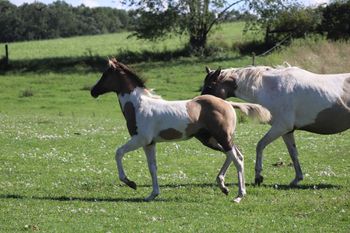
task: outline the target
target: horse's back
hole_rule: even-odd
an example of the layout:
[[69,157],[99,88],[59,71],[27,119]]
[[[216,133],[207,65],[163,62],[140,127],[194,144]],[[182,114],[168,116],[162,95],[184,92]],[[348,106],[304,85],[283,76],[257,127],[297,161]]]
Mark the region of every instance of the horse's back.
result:
[[196,118],[202,125],[208,128],[215,127],[218,125],[225,125],[225,127],[232,128],[232,133],[235,127],[236,114],[232,106],[227,102],[217,97],[210,95],[202,95],[195,98],[189,102],[192,118]]
[[341,132],[350,128],[350,73],[344,74],[336,74],[324,75],[316,74],[297,68],[291,67],[264,74],[265,83],[262,85],[266,88],[265,93],[271,97],[265,99],[270,101],[267,106],[276,119],[293,119],[294,122],[289,122],[294,124],[294,129],[299,129],[322,134],[331,134]]

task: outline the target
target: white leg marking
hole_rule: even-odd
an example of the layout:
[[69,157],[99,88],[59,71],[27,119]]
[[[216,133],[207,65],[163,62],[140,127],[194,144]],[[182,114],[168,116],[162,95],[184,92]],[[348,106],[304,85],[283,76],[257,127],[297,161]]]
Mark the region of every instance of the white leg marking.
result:
[[220,171],[216,179],[217,182],[221,190],[224,194],[228,195],[229,191],[229,190],[225,185],[225,183],[224,183],[227,170],[229,167],[232,161],[232,157],[227,155],[226,154],[226,159],[220,170]]
[[234,144],[234,149],[236,150],[238,158],[241,161],[242,165],[242,172],[241,174],[242,178],[241,176],[242,184],[242,192],[244,196],[246,193],[245,179],[244,170],[244,157],[243,155],[235,145]]
[[151,194],[146,198],[144,199],[147,201],[151,201],[152,200],[159,195],[159,187],[157,177],[157,173],[156,154],[156,148],[155,144],[150,144],[152,145],[144,146],[143,148],[147,158],[148,166],[152,179],[152,185],[153,189]]
[[134,136],[125,144],[124,145],[117,149],[115,157],[116,162],[119,176],[119,179],[130,187],[134,189],[136,189],[136,183],[132,181],[130,181],[126,176],[123,167],[122,160],[124,155],[129,152],[137,149],[141,147],[143,145],[139,143],[141,142],[137,136]]
[[285,143],[288,149],[288,151],[292,160],[295,171],[295,179],[289,184],[292,186],[297,186],[299,181],[303,180],[303,175],[302,171],[298,158],[298,153],[295,142],[294,135],[293,133],[289,133],[282,136]]
[[277,127],[272,126],[272,127],[264,136],[258,143],[256,149],[256,154],[255,173],[255,184],[256,184],[260,185],[263,181],[263,176],[262,178],[261,173],[263,165],[262,158],[263,160],[263,151],[266,146],[275,140],[280,136],[284,134],[284,132]]
[[233,200],[236,202],[239,203],[246,193],[245,187],[244,172],[244,162],[242,154],[234,147],[229,151],[225,153],[231,157],[237,170],[238,178],[238,187],[239,185],[238,193],[237,197]]

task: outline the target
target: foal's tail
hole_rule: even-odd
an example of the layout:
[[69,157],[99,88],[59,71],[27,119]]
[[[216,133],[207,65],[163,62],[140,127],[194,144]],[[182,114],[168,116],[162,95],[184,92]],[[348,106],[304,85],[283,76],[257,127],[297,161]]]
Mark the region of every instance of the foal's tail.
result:
[[240,109],[243,113],[252,118],[257,119],[261,122],[264,123],[266,123],[270,121],[271,119],[271,115],[269,111],[265,108],[258,104],[246,103],[239,103],[228,101],[231,105],[233,108]]

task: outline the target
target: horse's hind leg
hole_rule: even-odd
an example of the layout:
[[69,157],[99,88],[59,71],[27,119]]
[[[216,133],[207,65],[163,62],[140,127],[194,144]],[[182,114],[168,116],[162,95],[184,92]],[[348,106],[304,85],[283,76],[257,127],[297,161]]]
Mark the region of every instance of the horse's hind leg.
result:
[[285,143],[288,149],[288,151],[292,160],[296,175],[294,180],[289,184],[292,186],[297,186],[299,181],[303,180],[303,176],[300,164],[299,163],[298,156],[298,152],[296,146],[293,132],[292,132],[282,136]]
[[239,150],[234,146],[230,150],[225,153],[232,159],[237,170],[238,180],[238,187],[239,185],[238,196],[233,200],[238,203],[239,203],[246,193],[245,185],[244,172],[244,161],[243,156]]
[[[217,182],[220,189],[224,194],[228,195],[229,191],[230,190],[226,187],[224,182],[226,173],[232,161],[232,159],[230,156],[226,156],[226,159],[216,179]],[[215,138],[211,136],[210,133],[207,132],[203,133],[203,132],[200,134],[195,135],[195,137],[204,145],[212,149],[220,151],[224,151],[221,145],[218,144],[218,143]]]
[[229,191],[229,190],[225,185],[225,178],[227,170],[231,164],[232,162],[232,157],[226,154],[226,159],[216,179],[217,182],[221,190],[224,194],[228,195]]
[[159,187],[157,178],[157,174],[156,155],[156,150],[155,143],[147,146],[144,146],[143,148],[146,155],[149,169],[152,179],[152,185],[153,189],[151,194],[146,198],[144,199],[147,201],[151,201],[152,200],[159,195]]

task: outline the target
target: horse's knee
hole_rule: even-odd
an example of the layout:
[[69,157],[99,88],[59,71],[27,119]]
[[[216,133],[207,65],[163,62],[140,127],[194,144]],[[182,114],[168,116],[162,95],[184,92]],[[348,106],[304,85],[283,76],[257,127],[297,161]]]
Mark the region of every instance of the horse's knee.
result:
[[124,154],[122,148],[121,147],[117,149],[115,154],[115,158],[116,160],[121,158],[121,156],[122,158]]
[[260,153],[264,150],[266,146],[264,142],[263,141],[259,141],[256,147],[256,152],[259,153]]

